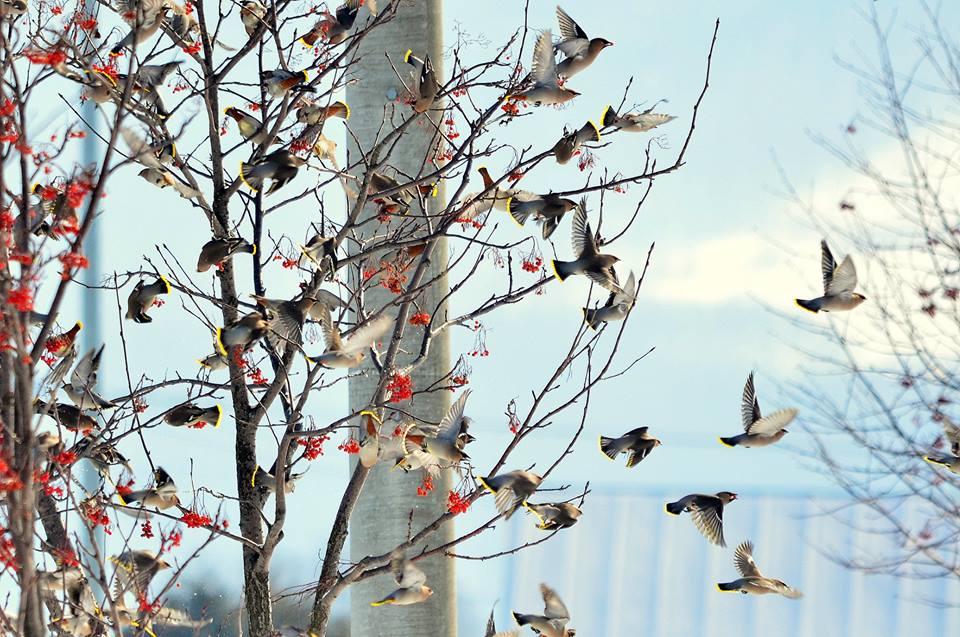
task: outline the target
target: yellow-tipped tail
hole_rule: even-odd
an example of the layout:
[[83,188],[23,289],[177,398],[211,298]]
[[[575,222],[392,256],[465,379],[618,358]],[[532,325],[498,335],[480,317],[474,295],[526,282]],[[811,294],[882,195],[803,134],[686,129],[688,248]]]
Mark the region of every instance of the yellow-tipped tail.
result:
[[119,503],[123,506],[127,506],[127,502],[124,499],[121,493],[119,491],[116,493]]
[[351,110],[348,104],[344,101],[339,101],[336,103],[341,104],[342,104],[345,110],[344,120],[349,119],[351,114]]
[[600,129],[597,125],[596,123],[591,120],[592,121],[588,121],[588,122],[593,128],[595,132],[595,139],[592,141],[599,141],[601,140],[601,136]]
[[216,421],[213,426],[215,429],[220,427],[223,415],[223,410],[221,405],[217,403],[216,407],[217,411],[217,417]]
[[378,424],[382,424],[382,421],[377,414],[368,410],[364,410],[360,412],[360,416],[367,416],[375,420]]
[[552,272],[556,279],[562,283],[565,279],[559,273],[556,266],[557,261],[553,259],[549,262],[551,263],[551,268]]
[[78,322],[77,320],[74,327],[78,330],[78,331],[83,329],[84,325],[83,322],[78,320]]
[[610,125],[607,122],[607,116],[610,111],[612,111],[612,105],[607,105],[604,109],[601,115],[600,121],[602,125],[606,126]]
[[611,457],[603,450],[603,442],[604,436],[598,436],[598,448],[603,456],[607,459],[612,461],[616,459]]
[[252,474],[250,483],[251,487],[255,487],[255,482],[257,473],[261,470],[260,469],[259,464],[257,464]]
[[483,477],[478,477],[478,480],[481,485],[489,491],[494,494],[498,492],[490,486]]
[[171,157],[176,158],[177,156],[177,152],[175,144],[171,143]]
[[309,82],[309,76],[308,71],[305,70],[301,71],[304,83]]
[[250,244],[252,245],[252,249],[251,256],[255,256],[257,254],[257,250],[258,250],[257,244]]
[[259,188],[255,187],[248,182],[244,174],[244,168],[248,165],[244,162],[241,162],[239,171],[239,175],[243,183],[254,192],[259,192]]
[[218,352],[225,357],[228,353],[223,343],[222,338],[222,328],[217,328],[215,334],[215,342]]
[[412,50],[408,48],[404,55],[404,63],[409,63],[409,60],[412,55]]
[[384,605],[389,605],[394,603],[393,599],[386,599],[373,602],[369,604],[374,607],[378,607]]
[[811,308],[806,305],[804,305],[804,301],[800,299],[794,299],[795,304],[802,309],[812,313],[817,314],[817,310]]
[[165,293],[168,294],[171,292],[172,288],[169,282],[163,275],[159,275],[160,280],[165,284]]
[[717,439],[721,444],[727,447],[728,447],[732,448],[736,446],[727,442],[726,442],[724,438],[718,436]]
[[538,521],[537,527],[542,530],[546,528],[546,523],[543,517],[532,507],[526,502],[526,501],[522,502],[522,506],[535,515]]

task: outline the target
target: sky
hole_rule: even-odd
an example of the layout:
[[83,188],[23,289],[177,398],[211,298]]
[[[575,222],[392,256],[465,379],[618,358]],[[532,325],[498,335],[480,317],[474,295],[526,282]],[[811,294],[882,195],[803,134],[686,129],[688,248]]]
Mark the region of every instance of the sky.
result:
[[[799,189],[827,210],[836,207],[850,186],[841,166],[811,138],[811,131],[839,140],[862,106],[856,79],[836,62],[874,48],[868,26],[857,11],[869,3],[843,0],[709,2],[682,0],[660,4],[617,2],[601,4],[567,1],[564,7],[587,32],[615,42],[592,67],[570,82],[583,95],[563,110],[537,112],[537,126],[513,127],[514,146],[551,144],[563,126],[578,126],[620,99],[628,77],[635,79],[626,105],[669,99],[657,109],[678,117],[657,131],[664,147],[657,157],[669,164],[682,143],[703,78],[714,20],[721,19],[710,85],[683,168],[657,180],[633,230],[615,246],[623,262],[639,272],[650,243],[657,245],[622,347],[622,363],[654,347],[655,351],[627,374],[596,389],[584,435],[554,477],[555,484],[590,485],[596,494],[658,494],[673,499],[691,491],[734,490],[743,497],[838,495],[829,480],[804,460],[803,411],[783,444],[761,450],[727,449],[717,443],[716,436],[738,434],[740,397],[747,375],[754,369],[760,402],[766,411],[786,407],[811,362],[800,349],[818,346],[780,314],[808,323],[820,319],[794,309],[793,297],[815,296],[819,288],[819,234],[783,196],[782,170]],[[471,454],[480,467],[491,465],[509,438],[503,409],[513,397],[523,404],[564,341],[577,329],[588,284],[574,279],[486,321],[489,358],[472,360],[474,396],[469,406],[479,438]],[[207,237],[204,219],[171,192],[152,190],[130,173],[112,182],[102,221],[102,272],[140,269],[146,241],[166,244],[188,264]],[[315,556],[324,542],[337,501],[326,495],[346,483],[347,459],[331,448],[299,484],[285,538],[275,562],[280,584],[302,583],[316,577]],[[187,431],[165,429],[152,433],[154,459],[176,476],[193,472],[195,481],[231,493],[234,481],[228,461],[233,448],[231,423],[217,430]],[[171,339],[169,321],[178,321],[179,300],[156,310],[152,326],[124,326],[134,371],[186,370],[209,349],[209,336],[191,322]],[[508,36],[521,16],[522,3],[498,3],[502,9],[492,13],[488,3],[448,0],[444,20],[450,44],[455,28],[497,42]],[[595,447],[598,434],[614,435],[644,424],[664,443],[634,471],[604,460]],[[578,424],[574,410],[559,418],[555,426],[518,450],[519,456],[548,465]],[[625,172],[634,169],[648,135],[624,136],[597,152],[598,165]],[[520,184],[532,190],[560,189],[584,178],[573,162],[567,166],[545,165]],[[465,597],[477,585],[461,578],[462,634],[479,634],[479,620],[490,606]],[[640,188],[606,196],[604,215],[611,223],[632,213]],[[115,297],[101,292],[100,339],[114,332],[119,323]],[[554,3],[533,1],[529,22],[535,28],[555,28]],[[218,556],[240,557],[237,546],[220,542],[194,568],[216,568]],[[126,393],[123,373],[106,373],[100,383],[106,395]],[[912,1],[898,7],[897,23],[907,27],[920,21]],[[453,352],[469,351],[473,338],[454,333]],[[856,141],[873,152],[886,153],[881,141],[865,137]],[[225,588],[236,591],[241,581],[237,572],[220,579]],[[568,254],[565,224],[555,245],[561,258]],[[508,156],[490,160],[491,172],[509,169]],[[478,552],[505,541],[501,536],[467,548]],[[132,444],[121,448],[141,467],[144,460]],[[498,276],[492,267],[480,274],[479,284]],[[111,343],[107,359],[117,366],[121,359]],[[474,505],[486,512],[493,506],[487,497]],[[65,314],[78,310],[76,290]],[[890,2],[880,2],[881,14],[891,16]],[[856,313],[842,318],[856,330]],[[910,54],[908,37],[896,49]],[[834,246],[835,255],[847,254],[843,244]],[[158,265],[157,251],[146,254]]]

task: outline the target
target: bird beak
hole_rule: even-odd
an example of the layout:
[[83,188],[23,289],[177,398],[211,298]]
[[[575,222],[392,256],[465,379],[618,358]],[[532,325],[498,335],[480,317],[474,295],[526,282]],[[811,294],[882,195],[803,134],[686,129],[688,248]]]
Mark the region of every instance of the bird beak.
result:
[[731,496],[731,500],[736,500],[738,497],[739,496],[735,493],[732,493]]

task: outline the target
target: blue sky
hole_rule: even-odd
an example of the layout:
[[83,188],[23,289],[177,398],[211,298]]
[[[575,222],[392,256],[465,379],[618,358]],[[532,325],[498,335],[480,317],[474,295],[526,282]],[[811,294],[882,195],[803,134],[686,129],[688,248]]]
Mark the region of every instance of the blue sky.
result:
[[[676,493],[730,489],[748,497],[774,493],[809,494],[833,492],[829,481],[806,468],[791,448],[804,446],[803,411],[784,444],[761,450],[726,449],[715,438],[739,431],[739,398],[748,372],[756,370],[760,404],[766,411],[789,406],[786,396],[802,378],[806,359],[792,344],[817,345],[766,307],[793,314],[792,298],[816,293],[819,285],[819,236],[778,193],[782,185],[775,156],[801,190],[834,207],[846,189],[844,172],[810,137],[809,130],[839,138],[860,107],[856,81],[835,62],[872,48],[871,33],[855,9],[868,3],[826,0],[791,3],[756,0],[749,2],[589,3],[568,1],[564,7],[588,33],[615,41],[595,65],[569,83],[583,94],[565,110],[536,112],[536,126],[512,126],[514,146],[553,144],[561,129],[597,117],[608,102],[618,103],[628,76],[636,78],[627,104],[669,99],[657,109],[679,118],[658,130],[667,148],[659,153],[660,163],[671,162],[686,133],[692,105],[701,88],[714,19],[721,21],[711,83],[684,168],[657,181],[635,227],[614,251],[639,272],[649,243],[657,242],[652,263],[623,346],[622,362],[655,346],[657,350],[626,375],[596,390],[584,436],[554,477],[557,483],[590,484],[599,492]],[[490,358],[472,360],[474,396],[467,410],[477,423],[478,442],[471,454],[481,469],[493,463],[509,436],[503,411],[511,397],[523,404],[562,343],[577,327],[588,284],[572,280],[486,321]],[[103,221],[104,271],[139,269],[146,237],[166,243],[189,267],[206,237],[206,222],[170,191],[153,191],[130,170],[111,184]],[[293,497],[294,507],[276,563],[283,583],[306,582],[316,575],[311,558],[323,544],[336,502],[316,494],[334,492],[345,482],[347,462],[330,444],[326,457],[315,463]],[[196,481],[232,493],[232,424],[218,430],[188,431],[161,429],[150,434],[155,459],[177,477],[193,469]],[[135,371],[193,370],[193,359],[207,352],[210,338],[193,322],[171,330],[180,302],[172,298],[149,326],[124,326]],[[454,25],[499,43],[520,19],[522,3],[499,3],[495,13],[486,2],[447,1],[444,19],[451,38]],[[665,443],[632,472],[604,460],[595,447],[598,434],[615,434],[642,425],[648,425]],[[573,411],[544,435],[520,447],[519,457],[549,464],[577,424]],[[598,153],[598,166],[629,172],[648,137],[621,135]],[[573,163],[564,167],[545,164],[520,184],[533,190],[559,189],[583,177]],[[625,195],[609,194],[604,217],[613,221],[631,213],[641,189],[635,187]],[[532,2],[530,25],[556,30],[553,2]],[[102,335],[114,334],[118,321],[114,298],[102,292]],[[124,393],[123,375],[106,373],[102,385],[107,395]],[[218,554],[239,558],[237,546],[220,542],[201,563],[211,564]],[[317,419],[337,417],[346,397],[335,393]],[[268,288],[275,297],[296,290],[290,279],[276,279]],[[470,350],[473,338],[454,333],[454,353]],[[555,236],[560,257],[568,253],[565,224]],[[906,26],[918,21],[909,2],[897,19]],[[134,445],[122,448],[141,468],[145,460]],[[865,136],[857,142],[883,153],[880,143]],[[493,172],[509,168],[504,158],[488,163]],[[110,345],[107,357],[118,364],[119,348]],[[475,505],[489,510],[489,498]],[[482,277],[497,277],[492,267]]]

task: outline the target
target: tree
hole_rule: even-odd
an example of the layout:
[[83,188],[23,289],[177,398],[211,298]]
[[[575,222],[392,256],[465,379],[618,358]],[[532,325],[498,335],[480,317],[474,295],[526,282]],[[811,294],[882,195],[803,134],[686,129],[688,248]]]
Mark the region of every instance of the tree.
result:
[[[472,380],[466,356],[424,387],[409,381],[439,335],[459,326],[477,334],[476,355],[484,356],[482,319],[554,285],[536,238],[502,220],[541,217],[544,238],[566,236],[571,218],[586,232],[575,245],[595,242],[606,251],[627,235],[655,179],[680,169],[706,92],[716,29],[709,48],[706,75],[679,152],[661,160],[659,146],[647,140],[639,170],[623,174],[594,171],[591,138],[624,139],[629,117],[556,133],[557,144],[513,153],[500,133],[537,118],[533,78],[548,86],[556,80],[543,56],[531,77],[513,59],[529,59],[536,40],[549,56],[551,41],[524,28],[514,29],[486,62],[462,63],[463,40],[454,45],[442,76],[415,53],[383,52],[404,88],[383,114],[382,135],[339,168],[331,130],[351,114],[337,96],[354,77],[359,44],[408,6],[403,2],[355,2],[302,15],[286,0],[269,5],[139,2],[22,6],[16,1],[3,5],[2,122],[0,297],[2,304],[2,462],[4,575],[20,590],[18,608],[4,618],[6,628],[30,637],[46,634],[45,624],[75,634],[193,622],[164,601],[199,553],[213,542],[237,542],[243,549],[244,617],[252,636],[273,634],[276,592],[271,589],[271,559],[280,544],[297,477],[334,436],[341,451],[361,456],[343,490],[316,582],[305,589],[315,598],[309,630],[325,635],[333,601],[351,585],[384,573],[404,551],[413,563],[435,555],[451,559],[456,544],[490,530],[510,509],[510,500],[487,521],[442,544],[428,541],[485,493],[468,461],[438,453],[430,441],[443,414],[413,418],[416,397],[451,391],[462,401]],[[85,266],[84,243],[95,223],[105,224],[114,210],[107,184],[132,178],[146,196],[162,196],[205,217],[211,237],[199,256],[144,245],[143,263],[111,274],[84,294],[110,293],[128,319],[106,346],[123,350],[127,394],[107,400],[96,389],[101,347],[82,352],[75,341],[82,325],[60,312],[66,293]],[[562,410],[581,409],[580,428],[571,434],[568,451],[580,436],[594,386],[631,368],[642,356],[615,367],[624,321],[583,325],[542,369],[531,398],[507,406],[513,438],[483,476],[520,468],[511,454],[520,442],[548,428]],[[369,473],[394,464],[423,474],[420,492],[448,503],[441,517],[408,529],[408,538],[388,552],[345,563],[343,550],[352,511]],[[200,427],[221,424],[234,431],[235,495],[217,494],[167,473],[147,442],[166,426]],[[211,351],[196,374],[145,366],[125,355],[125,334],[152,322],[151,330],[210,332]],[[584,185],[539,198],[514,186],[519,177],[578,154]],[[76,106],[67,98],[53,106],[50,95],[75,88],[97,104],[97,114],[50,136],[33,113]],[[358,373],[377,379],[362,409],[340,410],[323,401],[324,390]],[[415,175],[398,171],[392,158],[412,127],[427,127],[434,134]],[[632,215],[608,214],[609,238],[596,236],[610,203],[601,195],[642,184]],[[500,287],[479,300],[463,294],[468,282],[491,262],[500,274]],[[471,192],[466,187],[479,166],[509,156],[508,168]],[[91,166],[76,161],[78,142],[89,135],[103,141],[102,153]],[[76,466],[84,459],[100,471],[100,486],[91,492],[76,480]],[[438,273],[450,278],[449,292],[436,305],[425,302]],[[462,479],[447,493],[432,489],[434,476],[454,469]],[[290,271],[299,276],[300,292],[283,296],[274,284]],[[544,481],[561,465],[566,454],[536,461]],[[620,290],[611,265],[592,278],[611,290]],[[280,231],[283,212],[303,220],[296,235]],[[457,245],[446,262],[430,268],[443,240]],[[117,448],[137,440],[143,455],[128,461]],[[647,111],[635,127],[648,128],[670,119]],[[160,304],[178,302],[190,320],[176,319]],[[306,339],[314,324],[325,333],[326,347]],[[185,534],[198,534],[197,549],[178,551]],[[93,540],[98,530],[110,531],[109,553]],[[431,201],[439,183],[449,198],[442,206]],[[649,263],[633,265],[638,290]],[[598,285],[585,304],[607,300]],[[161,571],[172,573],[163,586],[153,577]],[[624,115],[630,82],[616,111]],[[229,524],[235,498],[240,524]],[[587,487],[566,500],[583,502]]]
[[833,210],[818,208],[790,188],[789,195],[836,251],[853,254],[867,302],[849,314],[818,316],[816,321],[801,321],[804,328],[828,340],[829,349],[808,347],[818,363],[798,393],[814,417],[807,419],[816,446],[815,460],[849,496],[848,506],[865,511],[857,530],[889,539],[886,552],[836,558],[852,568],[919,578],[960,576],[960,559],[954,547],[960,521],[955,502],[960,478],[945,465],[925,462],[924,458],[952,462],[960,453],[946,434],[956,398],[958,365],[960,216],[951,185],[956,176],[957,125],[952,109],[960,95],[956,38],[945,29],[941,13],[924,0],[915,3],[924,23],[909,35],[918,38],[914,58],[904,54],[899,39],[908,29],[888,27],[877,4],[868,2],[861,15],[873,31],[875,51],[862,54],[862,61],[844,64],[859,81],[866,108],[845,129],[843,142],[816,138],[846,169],[845,191]]

